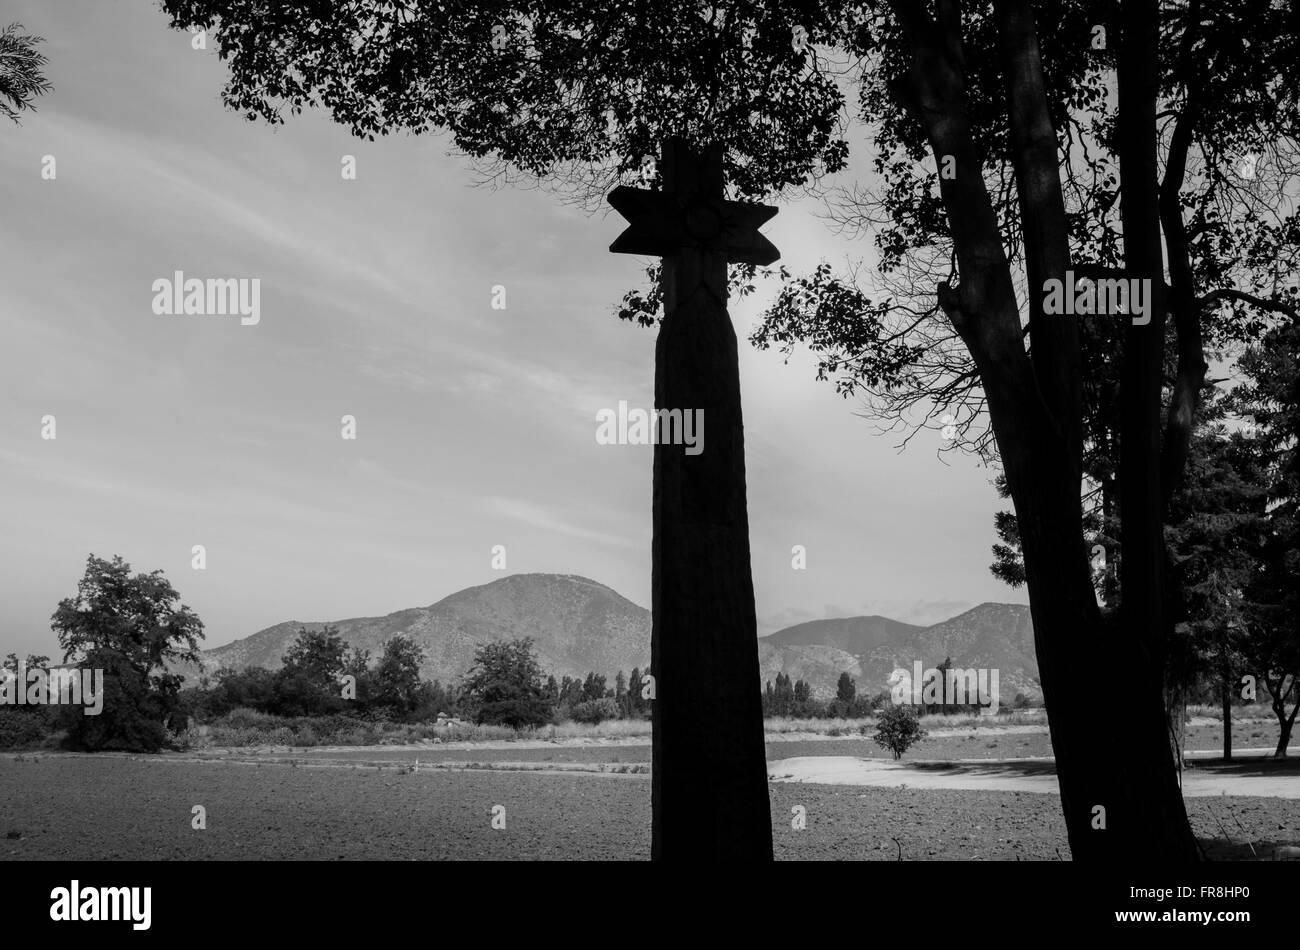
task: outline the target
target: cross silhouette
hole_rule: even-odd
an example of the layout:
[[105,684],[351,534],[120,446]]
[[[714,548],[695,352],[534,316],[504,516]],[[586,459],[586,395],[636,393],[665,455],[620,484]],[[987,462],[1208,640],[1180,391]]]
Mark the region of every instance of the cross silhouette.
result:
[[670,139],[664,148],[662,166],[664,191],[618,186],[608,196],[609,203],[631,224],[610,246],[611,252],[666,257],[693,252],[716,254],[724,261],[769,265],[779,258],[779,250],[757,230],[777,213],[776,207],[724,199],[722,149],[715,145],[698,153],[681,139]]
[[771,264],[780,253],[757,229],[777,212],[770,206],[725,200],[722,149],[716,146],[697,151],[680,139],[669,139],[662,152],[663,191],[617,187],[607,199],[630,223],[610,248],[611,252],[661,256],[664,314],[656,341],[655,408],[702,414],[703,452],[688,456],[681,446],[655,441],[653,466],[652,613],[651,672],[655,679],[652,786],[652,857],[657,860],[771,860],[772,849],[745,481],[744,438],[736,335],[726,308],[728,262]]

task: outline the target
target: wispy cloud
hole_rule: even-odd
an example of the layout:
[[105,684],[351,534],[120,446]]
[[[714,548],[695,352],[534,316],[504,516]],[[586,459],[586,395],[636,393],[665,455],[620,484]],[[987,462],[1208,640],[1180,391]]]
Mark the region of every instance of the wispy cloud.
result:
[[547,532],[614,547],[628,548],[641,546],[645,540],[627,536],[641,526],[629,523],[629,532],[617,534],[585,527],[578,523],[574,516],[555,508],[520,498],[490,497],[483,500],[483,507],[490,515],[530,526]]

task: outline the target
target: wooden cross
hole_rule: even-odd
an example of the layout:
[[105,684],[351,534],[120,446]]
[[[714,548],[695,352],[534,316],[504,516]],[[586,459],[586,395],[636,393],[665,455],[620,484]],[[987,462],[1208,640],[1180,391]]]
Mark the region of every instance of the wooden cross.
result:
[[723,194],[722,150],[716,146],[699,155],[681,140],[672,140],[665,146],[662,166],[665,191],[618,186],[606,199],[631,224],[610,246],[611,252],[666,257],[692,250],[717,254],[727,262],[769,265],[779,258],[779,250],[756,229],[777,214],[777,208],[766,205],[725,200]]
[[737,340],[727,309],[727,263],[771,264],[780,254],[756,229],[776,213],[775,207],[724,200],[722,150],[716,146],[698,153],[682,140],[668,140],[662,153],[663,192],[619,186],[607,199],[631,224],[609,249],[616,253],[661,256],[664,316],[656,343],[655,409],[703,412],[703,452],[689,456],[682,446],[656,441],[654,450],[652,571],[653,774],[652,859],[770,861],[772,844],[749,539]]

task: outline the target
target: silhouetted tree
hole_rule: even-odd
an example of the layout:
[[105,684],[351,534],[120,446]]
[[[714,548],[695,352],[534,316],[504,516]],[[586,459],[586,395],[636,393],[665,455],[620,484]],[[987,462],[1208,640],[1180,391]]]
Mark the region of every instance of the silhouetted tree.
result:
[[[1197,859],[1168,741],[1164,689],[1165,659],[1174,619],[1163,535],[1164,511],[1185,467],[1210,345],[1254,338],[1280,314],[1295,315],[1297,246],[1293,202],[1270,196],[1295,193],[1296,55],[1300,16],[1294,7],[1263,1],[1238,4],[1000,0],[981,3],[895,1],[872,5],[879,17],[846,44],[864,59],[861,109],[872,130],[878,184],[855,192],[837,209],[842,222],[874,231],[881,276],[867,292],[823,266],[807,277],[791,277],[755,338],[760,345],[806,343],[819,352],[819,372],[846,393],[862,392],[891,424],[912,407],[953,416],[959,444],[997,456],[1012,498],[1071,850],[1077,860]],[[1149,320],[1135,324],[1123,313],[1087,318],[1047,312],[1047,280],[1067,281],[1067,270],[1081,276],[1151,281]],[[1119,566],[1120,613],[1104,619],[1097,601],[1081,498],[1099,497],[1103,516],[1122,510],[1119,539],[1106,551]],[[1116,692],[1084,707],[1076,698],[1096,695],[1097,644],[1127,676],[1102,688]],[[1113,428],[1089,429],[1085,403],[1116,405]],[[1097,803],[1107,806],[1107,832],[1096,834],[1090,819]],[[1089,466],[1092,451],[1113,462]],[[1090,467],[1101,483],[1081,484]]]

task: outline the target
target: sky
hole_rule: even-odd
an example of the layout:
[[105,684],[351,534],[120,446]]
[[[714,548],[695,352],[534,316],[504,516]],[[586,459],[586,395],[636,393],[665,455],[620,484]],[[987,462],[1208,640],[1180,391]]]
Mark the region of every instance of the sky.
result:
[[[654,332],[614,318],[622,293],[643,284],[646,260],[607,251],[624,224],[617,215],[590,215],[537,188],[486,190],[445,138],[404,136],[363,143],[316,111],[274,127],[246,121],[221,106],[224,66],[145,0],[8,0],[3,18],[43,37],[53,89],[19,125],[0,128],[2,346],[0,359],[0,653],[59,653],[48,621],[60,599],[74,594],[88,555],[124,557],[137,572],[162,569],[205,625],[206,647],[224,644],[276,623],[384,615],[520,572],[589,576],[645,607],[650,595],[651,446],[597,444],[597,413],[604,408],[653,406]],[[937,622],[984,601],[1026,602],[990,575],[995,473],[966,456],[938,455],[939,433],[922,432],[904,452],[815,375],[812,357],[757,351],[746,342],[771,288],[732,307],[740,348],[752,558],[760,635],[806,620],[876,613],[915,623]],[[764,230],[794,271],[871,256],[870,242],[833,234],[811,197],[787,202]],[[188,277],[260,279],[260,322],[243,326],[238,316],[154,314],[152,282],[180,270]],[[793,545],[806,547],[807,569],[791,568]],[[343,155],[356,156],[356,180],[341,177]],[[356,418],[356,439],[341,438],[343,415]],[[506,571],[492,569],[493,546],[505,547]],[[205,546],[206,568],[192,567],[193,545]],[[492,309],[495,285],[506,288],[506,309]],[[44,416],[54,416],[56,439],[42,438]],[[53,155],[56,178],[41,178]]]

